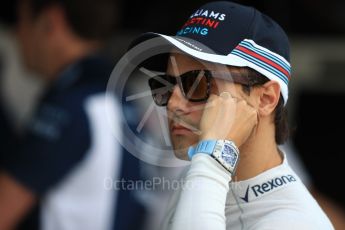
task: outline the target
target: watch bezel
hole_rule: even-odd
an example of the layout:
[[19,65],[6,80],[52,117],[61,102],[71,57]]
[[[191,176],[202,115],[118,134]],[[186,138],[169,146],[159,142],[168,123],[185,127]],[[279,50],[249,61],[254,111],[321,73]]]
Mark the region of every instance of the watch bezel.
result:
[[[212,154],[211,155],[214,159],[220,163],[224,168],[232,174],[234,174],[235,171],[239,160],[239,152],[237,148],[233,142],[232,141],[224,140],[218,140],[216,144]],[[224,149],[226,145],[230,147],[233,152],[236,156],[235,157],[235,162],[233,165],[233,166],[225,160],[223,158],[222,154]]]

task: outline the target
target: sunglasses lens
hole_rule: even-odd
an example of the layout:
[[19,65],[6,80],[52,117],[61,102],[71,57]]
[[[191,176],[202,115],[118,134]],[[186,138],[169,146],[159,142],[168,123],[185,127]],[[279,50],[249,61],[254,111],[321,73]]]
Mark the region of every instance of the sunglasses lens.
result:
[[176,77],[168,75],[159,75],[155,77],[149,79],[148,83],[151,89],[153,99],[158,106],[166,106],[172,94],[173,89],[177,82],[177,81],[181,81],[179,85],[186,99],[194,102],[198,102],[207,100],[209,95],[209,80],[206,76],[204,70],[194,70],[181,75],[180,77]]
[[158,106],[166,106],[171,95],[171,90],[174,86],[175,84],[171,81],[175,80],[170,77],[169,77],[162,75],[163,76],[158,76],[151,78],[150,78],[148,82],[151,89],[153,99]]
[[205,75],[204,71],[191,71],[181,76],[181,80],[184,93],[187,99],[191,100],[192,101],[202,101],[207,99],[208,97],[208,81],[206,76]]

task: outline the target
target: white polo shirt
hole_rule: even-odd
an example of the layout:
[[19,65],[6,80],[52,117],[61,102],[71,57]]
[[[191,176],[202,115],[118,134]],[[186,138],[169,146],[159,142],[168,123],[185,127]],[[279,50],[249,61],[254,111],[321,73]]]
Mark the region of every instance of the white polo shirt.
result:
[[334,229],[328,218],[300,180],[290,167],[285,156],[282,164],[245,181],[235,182],[229,182],[231,179],[230,175],[216,161],[206,154],[197,154],[192,158],[192,163],[186,174],[183,188],[174,194],[170,203],[167,216],[162,229],[168,230],[193,229],[201,230],[206,229],[218,230],[222,229],[235,230],[252,229],[269,230],[273,229],[286,230],[297,230],[301,229],[306,230],[325,230]]

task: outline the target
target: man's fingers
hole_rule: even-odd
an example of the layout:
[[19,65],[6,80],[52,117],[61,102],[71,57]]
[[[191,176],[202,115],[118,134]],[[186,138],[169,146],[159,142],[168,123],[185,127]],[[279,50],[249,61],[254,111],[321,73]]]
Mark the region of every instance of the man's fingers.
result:
[[220,95],[220,97],[226,100],[227,99],[231,98],[232,97],[229,92],[222,92]]

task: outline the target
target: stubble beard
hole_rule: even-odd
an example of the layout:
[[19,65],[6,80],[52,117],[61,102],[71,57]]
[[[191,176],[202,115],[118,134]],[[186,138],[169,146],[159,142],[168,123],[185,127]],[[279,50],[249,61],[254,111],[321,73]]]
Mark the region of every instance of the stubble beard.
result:
[[[193,146],[197,144],[199,139],[199,135],[195,133],[191,132],[191,134],[187,135],[175,135],[171,134],[171,126],[172,124],[170,122],[170,137],[173,147],[175,156],[180,159],[183,160],[188,160],[188,151],[189,147]],[[192,126],[195,127],[197,126],[193,124]]]

